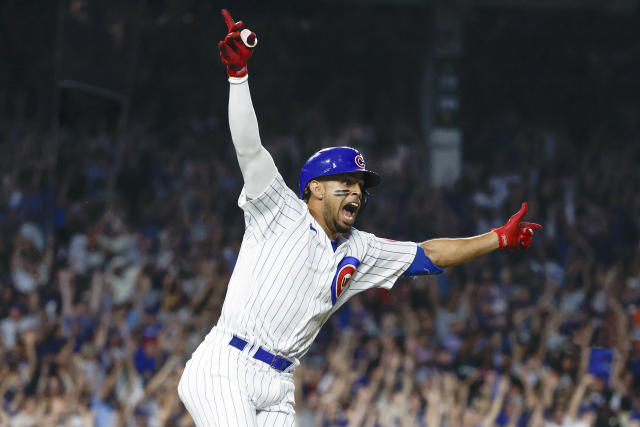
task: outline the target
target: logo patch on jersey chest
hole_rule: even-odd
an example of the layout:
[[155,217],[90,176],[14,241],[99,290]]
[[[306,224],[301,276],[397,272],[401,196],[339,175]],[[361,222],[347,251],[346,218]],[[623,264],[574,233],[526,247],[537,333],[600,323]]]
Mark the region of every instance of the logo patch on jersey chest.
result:
[[349,282],[360,263],[360,262],[356,257],[347,256],[339,263],[331,286],[331,295],[332,305],[335,305],[336,301],[348,286]]

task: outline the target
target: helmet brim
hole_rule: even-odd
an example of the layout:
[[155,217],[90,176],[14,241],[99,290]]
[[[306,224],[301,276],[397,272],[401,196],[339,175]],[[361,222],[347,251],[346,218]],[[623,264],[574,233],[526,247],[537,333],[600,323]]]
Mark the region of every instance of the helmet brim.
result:
[[363,175],[365,183],[365,188],[371,188],[377,186],[381,184],[382,180],[381,176],[376,172],[369,170],[365,169],[356,170],[345,172],[340,172],[335,174],[331,174],[320,176],[313,179],[320,180],[324,179],[327,180],[331,180],[331,178],[338,175],[353,174],[359,174]]

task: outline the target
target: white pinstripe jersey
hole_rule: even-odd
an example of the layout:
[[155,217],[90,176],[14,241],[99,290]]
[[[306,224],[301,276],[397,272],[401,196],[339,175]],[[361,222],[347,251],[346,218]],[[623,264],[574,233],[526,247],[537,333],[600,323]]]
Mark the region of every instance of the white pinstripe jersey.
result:
[[417,243],[391,241],[354,229],[339,239],[337,248],[334,252],[330,239],[308,210],[306,203],[298,198],[278,173],[266,190],[256,198],[248,201],[243,190],[238,202],[244,213],[246,228],[236,265],[229,283],[218,327],[251,339],[273,352],[294,361],[304,355],[328,317],[352,296],[369,288],[380,287],[389,289],[414,260],[417,248]]

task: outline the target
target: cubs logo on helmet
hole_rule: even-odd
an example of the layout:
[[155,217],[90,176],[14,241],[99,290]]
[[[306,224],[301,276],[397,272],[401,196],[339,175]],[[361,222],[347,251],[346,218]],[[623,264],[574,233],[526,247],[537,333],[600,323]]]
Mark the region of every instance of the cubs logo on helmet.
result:
[[357,166],[363,169],[366,167],[364,159],[362,155],[360,154],[359,154],[355,157],[355,161],[357,165]]
[[346,289],[350,280],[351,279],[360,263],[359,259],[349,256],[344,258],[338,265],[337,270],[331,285],[331,292],[332,304],[334,305],[340,296]]

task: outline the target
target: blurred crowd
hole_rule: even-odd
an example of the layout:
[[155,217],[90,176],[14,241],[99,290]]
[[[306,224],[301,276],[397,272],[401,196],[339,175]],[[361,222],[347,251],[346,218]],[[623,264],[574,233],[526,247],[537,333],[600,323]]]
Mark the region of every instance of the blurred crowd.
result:
[[[437,276],[401,279],[391,291],[373,290],[356,296],[328,321],[296,373],[296,412],[300,426],[640,426],[640,198],[638,194],[640,145],[612,139],[604,130],[579,144],[559,130],[510,118],[468,139],[463,174],[453,187],[429,186],[427,146],[417,131],[406,125],[394,125],[383,139],[375,128],[359,122],[331,128],[318,113],[302,113],[300,125],[286,134],[263,134],[263,140],[290,186],[295,189],[299,165],[319,147],[348,144],[362,149],[370,166],[385,177],[357,226],[383,237],[419,241],[434,237],[473,235],[500,225],[527,200],[530,219],[545,225],[530,250],[514,253],[499,251]],[[57,154],[47,148],[48,137],[19,122],[2,124],[0,210],[0,425],[113,426],[192,425],[175,392],[185,361],[218,318],[243,231],[243,217],[236,203],[242,184],[233,149],[223,124],[193,122],[189,130],[169,142],[140,125],[119,136],[101,133],[92,136],[61,133]],[[609,364],[595,364],[591,348],[610,349],[613,356]]]

